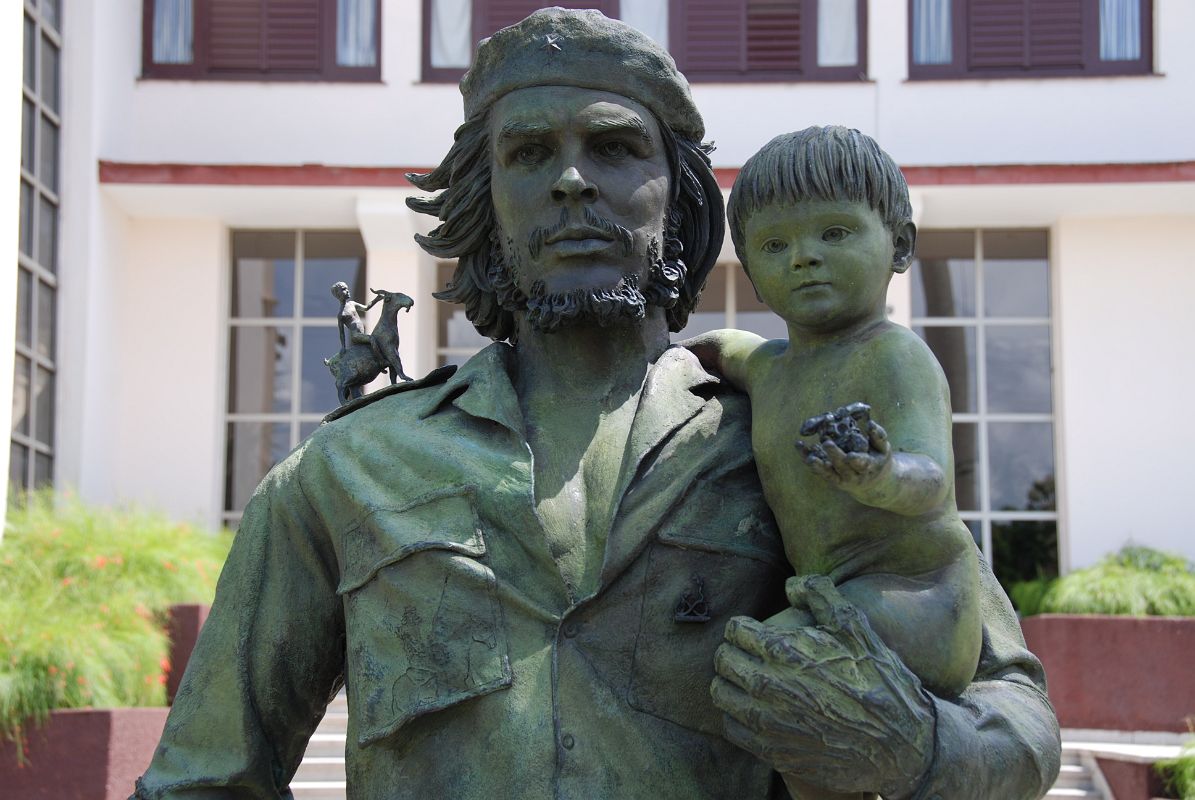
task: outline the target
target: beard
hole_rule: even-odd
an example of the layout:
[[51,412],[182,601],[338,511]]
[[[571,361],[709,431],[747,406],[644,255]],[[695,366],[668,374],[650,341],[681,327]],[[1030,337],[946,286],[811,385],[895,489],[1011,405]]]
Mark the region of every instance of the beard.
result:
[[[671,228],[674,221],[669,214],[669,229],[665,236],[664,257],[660,256],[660,242],[654,239],[650,242],[646,259],[649,265],[647,290],[640,290],[638,274],[631,272],[624,273],[613,287],[579,287],[561,292],[548,292],[542,280],[536,280],[525,293],[519,287],[519,256],[509,239],[504,247],[494,240],[486,276],[500,306],[507,311],[522,312],[525,323],[535,332],[550,333],[576,325],[595,324],[601,327],[644,320],[648,305],[669,308],[676,303],[687,272],[686,264],[679,258],[680,245]],[[585,222],[611,234],[628,255],[633,247],[633,233],[624,227],[600,217],[585,207]],[[536,229],[531,233],[528,250],[533,256],[541,252],[545,239],[556,231],[554,227]],[[567,221],[563,216],[558,226],[562,227]]]

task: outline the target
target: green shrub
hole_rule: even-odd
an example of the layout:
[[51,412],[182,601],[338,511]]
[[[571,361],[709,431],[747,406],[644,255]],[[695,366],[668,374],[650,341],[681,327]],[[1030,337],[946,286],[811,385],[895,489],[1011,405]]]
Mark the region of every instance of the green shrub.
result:
[[1154,766],[1156,772],[1160,775],[1168,790],[1174,793],[1183,800],[1195,800],[1195,740],[1191,740],[1185,744],[1177,757],[1157,762]]
[[1195,569],[1183,557],[1137,546],[1128,546],[1092,567],[1074,572],[1060,578],[1018,582],[1010,587],[1010,595],[1023,617],[1041,613],[1101,614],[1133,616],[1195,616]]
[[114,511],[91,508],[78,501],[38,492],[9,508],[6,533],[0,544],[0,738],[23,743],[22,724],[43,722],[50,710],[59,708],[164,705],[168,644],[164,626],[169,605],[190,602],[211,603],[218,574],[231,543],[231,534],[211,535],[157,515],[135,510]]

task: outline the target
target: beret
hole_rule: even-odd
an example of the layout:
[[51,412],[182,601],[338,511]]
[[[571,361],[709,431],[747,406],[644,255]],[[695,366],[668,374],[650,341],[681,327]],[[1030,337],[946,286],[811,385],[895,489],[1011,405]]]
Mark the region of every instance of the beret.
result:
[[504,95],[518,89],[542,86],[572,86],[620,94],[642,104],[675,132],[699,142],[704,136],[704,124],[691,96],[688,83],[664,48],[639,31],[620,21],[610,19],[595,10],[571,10],[555,7],[537,11],[516,24],[498,31],[478,44],[473,64],[460,83],[466,120],[475,116]]

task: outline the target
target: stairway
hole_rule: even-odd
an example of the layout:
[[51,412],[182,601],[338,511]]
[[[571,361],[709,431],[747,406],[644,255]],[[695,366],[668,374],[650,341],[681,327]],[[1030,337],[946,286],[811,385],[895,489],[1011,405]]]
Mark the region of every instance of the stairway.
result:
[[[291,784],[291,789],[296,800],[345,800],[346,792],[344,759],[348,710],[345,694],[341,692],[329,706],[326,714],[310,742],[302,763]],[[1110,800],[1096,785],[1089,760],[1082,749],[1064,744],[1061,770],[1057,781],[1047,795],[1047,799]]]

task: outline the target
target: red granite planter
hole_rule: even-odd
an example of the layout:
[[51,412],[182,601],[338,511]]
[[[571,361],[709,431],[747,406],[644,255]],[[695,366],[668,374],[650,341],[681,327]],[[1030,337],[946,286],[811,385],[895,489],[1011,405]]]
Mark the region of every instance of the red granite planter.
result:
[[1130,731],[1188,731],[1188,718],[1195,717],[1195,618],[1131,617],[1046,614],[1023,619],[1021,625],[1029,647],[1045,665],[1050,697],[1062,727]]
[[170,654],[169,659],[171,668],[167,676],[167,702],[172,703],[177,691],[186,666],[193,651],[200,631],[210,611],[210,606],[203,604],[179,604],[171,607],[169,617]]
[[148,766],[164,727],[169,708],[74,709],[53,711],[45,725],[27,731],[27,760],[19,765],[14,744],[6,741],[0,750],[0,792],[3,796],[31,800],[126,800],[132,792],[135,780]]

